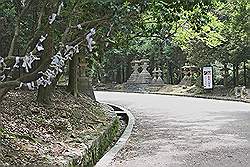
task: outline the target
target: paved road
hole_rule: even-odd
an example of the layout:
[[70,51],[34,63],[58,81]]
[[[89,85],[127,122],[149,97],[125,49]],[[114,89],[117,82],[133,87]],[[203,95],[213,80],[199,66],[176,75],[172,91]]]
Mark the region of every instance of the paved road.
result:
[[112,166],[117,167],[208,167],[250,167],[250,104],[236,102],[232,102],[204,99],[156,95],[140,94],[114,93],[108,92],[95,92],[98,101],[109,102],[122,106],[131,110],[136,119],[136,123],[130,139],[124,148],[118,154],[114,160]]

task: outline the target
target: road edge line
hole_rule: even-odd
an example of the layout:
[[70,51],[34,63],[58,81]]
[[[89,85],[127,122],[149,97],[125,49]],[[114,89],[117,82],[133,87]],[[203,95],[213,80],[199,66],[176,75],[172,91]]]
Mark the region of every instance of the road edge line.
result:
[[114,111],[117,113],[123,113],[127,114],[128,118],[128,124],[123,133],[116,143],[101,159],[96,163],[95,167],[106,167],[110,166],[117,153],[124,147],[128,140],[132,132],[133,127],[135,123],[135,118],[133,115],[129,110],[122,107],[121,106],[109,103],[103,103],[109,105],[114,106],[122,110],[123,111]]

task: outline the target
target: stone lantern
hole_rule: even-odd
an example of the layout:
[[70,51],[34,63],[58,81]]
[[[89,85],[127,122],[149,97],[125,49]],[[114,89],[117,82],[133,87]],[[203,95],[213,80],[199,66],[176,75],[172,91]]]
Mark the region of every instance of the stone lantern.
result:
[[180,83],[179,83],[180,85],[191,86],[193,85],[192,81],[192,77],[194,73],[198,72],[198,68],[196,66],[192,65],[185,64],[181,69],[181,70],[184,75],[184,76]]
[[138,72],[139,66],[140,61],[136,60],[133,60],[131,63],[133,70],[133,72],[129,78],[127,82],[127,83],[131,83],[129,84],[133,83],[137,83],[137,80],[139,76],[139,70]]
[[164,84],[164,82],[162,78],[162,70],[159,68],[158,67],[157,74],[158,72],[158,77],[156,83],[159,84]]
[[155,67],[153,71],[152,70],[153,78],[151,83],[154,84],[156,84],[157,80],[157,75],[158,77],[157,70]]
[[144,84],[150,84],[152,79],[152,78],[150,74],[147,70],[147,69],[149,65],[147,64],[149,63],[149,59],[141,59],[140,63],[141,62],[142,71],[139,75],[137,82],[137,83]]

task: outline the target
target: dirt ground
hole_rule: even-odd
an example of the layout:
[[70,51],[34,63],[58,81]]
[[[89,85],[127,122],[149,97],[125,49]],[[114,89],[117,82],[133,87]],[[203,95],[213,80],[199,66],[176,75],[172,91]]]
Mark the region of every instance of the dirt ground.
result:
[[110,109],[84,96],[77,98],[72,96],[64,90],[58,89],[54,94],[51,105],[41,105],[36,102],[36,92],[28,91],[10,91],[0,104],[0,166],[46,166],[50,164],[59,165],[63,163],[65,159],[69,158],[78,152],[84,151],[88,146],[105,128],[112,119],[112,115]]

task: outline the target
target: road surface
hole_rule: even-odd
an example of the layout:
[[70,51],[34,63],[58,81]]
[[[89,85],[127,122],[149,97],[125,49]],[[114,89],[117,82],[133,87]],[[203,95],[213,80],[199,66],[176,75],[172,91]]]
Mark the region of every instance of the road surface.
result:
[[102,92],[94,92],[98,101],[113,103],[128,108],[132,112],[136,119],[136,123],[131,136],[125,147],[121,150],[115,158],[111,166],[116,167],[250,167],[250,104],[245,103],[224,101],[197,98],[142,94]]

